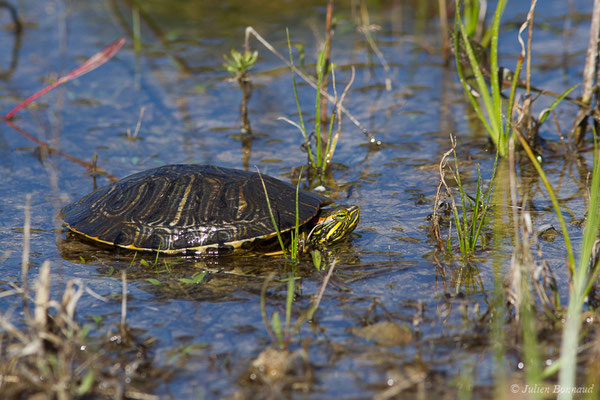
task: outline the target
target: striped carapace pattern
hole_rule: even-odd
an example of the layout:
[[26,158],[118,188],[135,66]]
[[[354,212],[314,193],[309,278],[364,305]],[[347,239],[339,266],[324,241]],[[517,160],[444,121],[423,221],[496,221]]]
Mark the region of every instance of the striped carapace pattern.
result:
[[[223,250],[234,252],[240,248],[249,248],[254,239],[272,237],[275,233],[265,196],[265,192],[258,173],[207,165],[181,165],[164,166],[137,173],[97,190],[62,209],[60,214],[69,229],[90,239],[107,244],[135,250],[147,250],[174,253],[190,250],[202,253]],[[271,208],[280,231],[287,231],[294,227],[296,222],[296,188],[275,178],[262,175],[270,201]],[[329,199],[301,190],[299,194],[299,224],[304,224],[316,216],[321,206],[330,203]]]

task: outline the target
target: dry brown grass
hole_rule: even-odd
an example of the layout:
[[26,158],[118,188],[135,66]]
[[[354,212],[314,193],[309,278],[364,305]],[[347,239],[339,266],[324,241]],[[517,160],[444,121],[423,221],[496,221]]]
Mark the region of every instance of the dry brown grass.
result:
[[[69,399],[86,397],[109,398],[154,399],[159,397],[147,393],[149,382],[157,382],[152,378],[163,373],[152,366],[149,341],[143,342],[133,335],[125,324],[120,324],[116,331],[109,329],[106,335],[89,337],[90,325],[80,325],[75,318],[77,304],[84,292],[84,283],[79,280],[69,280],[59,302],[51,299],[51,264],[47,260],[40,268],[39,275],[34,285],[33,316],[26,315],[22,321],[9,312],[0,315],[0,391],[3,399],[31,398],[38,399]],[[15,295],[24,294],[24,290],[16,288],[10,294]]]
[[[81,398],[142,399],[155,399],[159,397],[148,393],[160,381],[166,381],[168,374],[153,366],[151,353],[152,339],[142,340],[134,335],[123,319],[115,328],[107,328],[105,334],[89,335],[92,325],[80,324],[75,317],[78,302],[86,291],[84,282],[80,279],[69,280],[61,296],[52,296],[52,284],[51,262],[45,261],[39,269],[38,275],[32,286],[28,287],[29,264],[30,200],[28,196],[25,209],[24,244],[21,286],[13,284],[13,289],[0,293],[0,297],[15,296],[15,310],[4,311],[0,316],[0,391],[3,399],[57,399],[61,400]],[[126,299],[126,285],[123,285],[123,299]]]

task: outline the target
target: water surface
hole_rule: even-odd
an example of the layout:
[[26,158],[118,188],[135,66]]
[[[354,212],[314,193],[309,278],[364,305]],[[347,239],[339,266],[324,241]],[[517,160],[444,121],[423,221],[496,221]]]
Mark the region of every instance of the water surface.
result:
[[[473,190],[477,163],[488,180],[495,158],[483,128],[474,118],[453,68],[444,66],[436,1],[367,1],[372,37],[388,66],[387,70],[358,28],[356,2],[336,2],[332,60],[336,66],[337,89],[341,94],[354,66],[357,75],[344,105],[383,145],[371,146],[364,135],[345,117],[330,176],[324,182],[328,194],[341,203],[360,205],[362,219],[349,244],[342,248],[334,275],[312,324],[305,323],[292,341],[291,350],[306,349],[313,378],[306,393],[293,391],[298,398],[370,398],[400,381],[415,380],[400,396],[429,398],[436,394],[454,398],[460,374],[469,373],[482,395],[489,392],[493,379],[493,358],[484,326],[490,298],[495,289],[494,268],[507,272],[512,251],[510,231],[496,236],[470,267],[442,255],[442,267],[434,258],[436,244],[427,233],[439,176],[438,162],[450,146],[449,133],[457,134],[461,167],[468,190]],[[119,178],[166,163],[199,163],[261,171],[290,182],[290,172],[307,163],[301,134],[277,117],[298,118],[289,69],[254,38],[250,43],[260,57],[250,76],[254,87],[248,106],[253,138],[245,141],[240,132],[241,91],[221,65],[231,48],[242,50],[245,27],[252,26],[281,53],[287,54],[284,30],[288,27],[298,65],[312,75],[317,52],[324,39],[325,1],[145,1],[140,7],[141,49],[134,49],[132,21],[136,6],[127,1],[69,2],[16,1],[24,31],[11,54],[15,40],[6,11],[0,14],[1,67],[0,108],[6,113],[24,98],[75,67],[113,40],[125,36],[128,42],[112,60],[96,70],[53,91],[16,115],[14,124],[58,150],[90,163],[96,153],[98,166]],[[143,336],[157,339],[152,349],[155,365],[174,370],[173,376],[148,390],[172,398],[217,398],[255,391],[244,377],[252,360],[271,343],[261,318],[260,295],[263,282],[271,271],[279,278],[287,277],[286,262],[280,257],[159,261],[160,268],[145,267],[137,257],[83,244],[67,235],[56,216],[62,206],[109,182],[105,176],[90,176],[83,167],[61,156],[47,154],[4,122],[0,126],[0,238],[4,253],[1,291],[20,281],[25,197],[31,194],[31,282],[43,261],[52,261],[52,294],[58,298],[67,281],[77,277],[108,302],[86,294],[79,301],[78,318],[84,322],[102,316],[97,336],[121,319],[121,301],[113,297],[122,291],[120,270],[128,270],[128,324]],[[547,1],[536,12],[533,47],[533,85],[559,92],[580,81],[587,44],[591,5],[584,1]],[[573,221],[585,217],[582,187],[586,168],[578,169],[559,153],[548,152],[546,169]],[[519,50],[516,34],[529,6],[510,1],[503,19],[501,42],[502,64],[513,67]],[[324,277],[305,259],[298,268],[300,293],[295,297],[294,318],[309,306]],[[384,345],[360,333],[360,327],[387,320],[407,328],[412,338],[405,344]],[[539,182],[529,188],[535,226],[558,225]],[[562,238],[540,244],[557,277],[566,278]],[[309,125],[314,126],[314,90],[299,81],[299,98]],[[268,311],[284,312],[285,287],[273,285],[267,296]],[[567,103],[557,111],[565,132],[577,111]],[[194,286],[177,280],[191,277],[200,271],[209,271],[207,281]],[[540,134],[550,142],[559,142],[554,124],[545,124]],[[23,313],[14,297],[0,298],[1,308]],[[141,108],[145,109],[136,141],[126,136],[135,130]],[[538,112],[551,103],[552,98],[540,98],[533,107]],[[518,372],[516,352],[507,359],[509,369]],[[177,349],[197,344],[193,351],[182,356]],[[573,224],[568,227],[578,239],[582,230]],[[154,256],[143,256],[152,265]]]

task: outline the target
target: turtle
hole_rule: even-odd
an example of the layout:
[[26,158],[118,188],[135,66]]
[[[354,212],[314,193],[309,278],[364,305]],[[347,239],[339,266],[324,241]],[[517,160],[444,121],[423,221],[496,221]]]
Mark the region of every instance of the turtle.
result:
[[59,213],[69,231],[98,244],[138,251],[160,252],[165,254],[218,255],[238,254],[270,248],[277,234],[273,221],[284,235],[296,226],[296,206],[298,214],[298,224],[305,239],[303,249],[324,248],[350,235],[359,222],[359,207],[354,205],[322,208],[333,203],[330,199],[305,190],[299,190],[296,204],[296,187],[275,178],[257,173],[211,165],[175,164],[162,166],[134,174],[96,190],[77,201],[65,206]]

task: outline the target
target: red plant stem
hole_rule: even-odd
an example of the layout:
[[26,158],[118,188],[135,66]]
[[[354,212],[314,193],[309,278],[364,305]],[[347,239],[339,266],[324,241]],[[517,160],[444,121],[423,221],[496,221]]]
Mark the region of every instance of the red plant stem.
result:
[[125,42],[125,38],[120,38],[107,46],[99,52],[94,55],[77,68],[66,75],[60,78],[55,82],[43,88],[19,104],[3,117],[6,120],[10,120],[20,110],[41,96],[58,86],[80,76],[97,68],[109,60],[118,52]]

